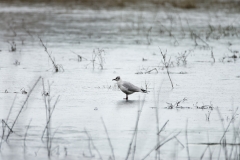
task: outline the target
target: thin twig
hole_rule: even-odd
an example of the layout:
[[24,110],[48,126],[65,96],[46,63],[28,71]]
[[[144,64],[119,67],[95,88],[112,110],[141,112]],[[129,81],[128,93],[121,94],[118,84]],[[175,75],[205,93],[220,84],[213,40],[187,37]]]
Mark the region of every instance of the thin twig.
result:
[[46,95],[45,96],[46,91],[45,90],[44,79],[42,77],[42,81],[43,91],[44,100],[46,112],[46,123],[48,121],[47,118],[47,108]]
[[146,159],[153,151],[159,149],[160,148],[165,144],[173,139],[178,136],[181,132],[178,132],[177,134],[163,142],[158,144],[145,155],[143,159],[142,157],[142,160]]
[[169,121],[168,119],[160,130],[157,135],[159,135],[165,128],[165,127]]
[[175,139],[176,139],[178,143],[180,143],[183,148],[185,147],[176,136]]
[[153,71],[155,70],[158,74],[158,70],[155,68],[154,68],[150,70],[145,72],[146,75],[148,73],[149,74]]
[[200,159],[204,159],[203,158],[205,154],[205,153],[209,147],[209,146],[208,144],[201,156]]
[[[156,106],[155,110],[156,122],[156,130],[157,134],[156,138],[157,140],[157,144],[160,144],[160,133],[162,132],[159,132],[159,117],[158,113],[159,101],[159,97],[161,89],[161,86],[158,92],[157,100],[155,100],[155,108]],[[156,160],[160,160],[160,149],[158,150],[156,150],[155,157]]]
[[212,50],[211,52],[211,58],[213,59],[213,63],[215,63],[215,58]]
[[171,59],[170,57],[168,64],[166,61],[166,52],[164,55],[162,52],[159,46],[160,52],[161,54],[163,59],[165,68],[166,68],[169,79],[171,83],[172,89],[174,88],[173,85],[169,72],[168,67],[169,69],[170,59]]
[[185,135],[186,137],[186,147],[188,158],[188,160],[190,160],[189,150],[188,143],[188,136],[187,132],[188,126],[188,120],[187,118],[186,125]]
[[135,127],[135,138],[134,147],[133,151],[132,160],[134,160],[136,149],[137,138],[138,128],[138,124],[140,119],[140,115],[141,115],[145,100],[145,96],[141,104],[140,102],[141,102],[139,98],[138,114],[137,123]]
[[88,60],[87,59],[80,55],[72,51],[71,52],[76,55],[77,55],[78,59],[78,61],[82,61],[82,59]]
[[[56,100],[52,110],[49,114],[50,114],[48,118],[48,120],[42,134],[41,140],[43,137],[45,132],[48,127],[48,123],[49,124],[54,110],[57,103],[59,99],[60,95],[59,94]],[[49,108],[51,107],[49,106],[48,106]]]
[[63,72],[64,70],[63,68],[62,65],[56,64],[50,53],[49,53],[47,48],[46,45],[45,45],[40,37],[38,37],[40,41],[42,46],[44,47],[45,51],[50,59],[54,67],[55,71],[55,72],[59,72],[59,71],[61,68]]
[[24,138],[24,153],[26,150],[25,151],[26,146],[26,143],[25,143],[28,131],[29,128],[31,123],[32,119],[30,120],[25,133]]
[[7,125],[7,127],[12,134],[13,132],[13,131],[6,122],[2,119],[2,123],[6,125],[3,125],[6,127]]
[[[135,135],[136,137],[136,133],[138,129],[138,125],[140,117],[140,115],[141,115],[145,100],[143,100],[142,104],[142,108],[141,106],[140,110],[138,110],[138,114],[135,126],[134,132],[132,136],[132,138],[129,145],[127,155],[125,159],[126,160],[127,160],[130,154],[131,149],[134,138],[136,139]],[[134,153],[135,155],[135,150]],[[139,102],[140,104],[140,101]],[[134,156],[133,157],[134,159]]]
[[101,120],[103,124],[105,131],[107,135],[107,140],[108,138],[109,145],[111,149],[113,160],[115,160],[114,151],[113,147],[111,143],[111,141],[109,137],[107,129],[104,122],[103,118],[101,116]]
[[91,136],[89,132],[88,134],[88,131],[84,128],[85,131],[89,139],[89,140],[91,143],[93,147],[93,149],[95,149],[96,150],[98,154],[100,159],[102,160],[102,157],[99,151],[95,145]]
[[45,50],[45,51],[48,55],[51,61],[55,68],[57,68],[56,64],[55,63],[47,49],[47,48],[40,37],[38,37],[41,43]]
[[[5,122],[3,119],[2,122],[2,135],[0,145],[0,151],[1,153],[1,149],[2,143],[4,138],[6,125],[7,125],[7,127],[11,130],[9,131],[13,132],[9,126],[7,124],[8,120],[10,115],[16,99],[17,98],[17,94],[16,93],[12,104],[7,117]],[[3,120],[5,124],[4,126],[3,124]]]
[[165,144],[173,139],[175,139],[175,137],[176,137],[182,132],[178,132],[178,133],[164,142],[158,146],[157,146],[155,150],[157,150],[163,146]]
[[89,135],[88,134],[88,133],[84,127],[84,130],[86,134],[88,137],[88,148],[90,153],[90,157],[94,157],[93,153],[92,155],[91,144],[91,140]]
[[[227,127],[224,132],[223,136],[221,137],[220,142],[221,144],[221,142],[225,136],[226,133],[232,121],[235,119],[236,113],[238,109],[239,108],[237,108],[233,115],[232,116],[232,117]],[[219,111],[219,110],[218,109],[218,111]]]
[[[28,100],[32,92],[39,81],[41,77],[39,77],[33,86],[31,90],[30,90],[28,95],[21,108],[19,112],[12,125],[11,130],[12,130],[20,114]],[[11,131],[9,131],[7,136],[6,140],[9,138]]]

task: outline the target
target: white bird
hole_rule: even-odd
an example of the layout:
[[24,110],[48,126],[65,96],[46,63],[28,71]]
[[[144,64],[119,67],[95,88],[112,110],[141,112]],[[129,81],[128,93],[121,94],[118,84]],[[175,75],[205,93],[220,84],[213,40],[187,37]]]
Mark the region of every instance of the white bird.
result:
[[147,91],[138,87],[134,85],[129,82],[125,81],[121,81],[123,80],[119,77],[121,76],[118,76],[114,79],[113,80],[117,81],[117,84],[121,91],[125,93],[126,94],[126,98],[124,99],[128,100],[128,95],[133,94],[131,93],[138,92],[147,93]]

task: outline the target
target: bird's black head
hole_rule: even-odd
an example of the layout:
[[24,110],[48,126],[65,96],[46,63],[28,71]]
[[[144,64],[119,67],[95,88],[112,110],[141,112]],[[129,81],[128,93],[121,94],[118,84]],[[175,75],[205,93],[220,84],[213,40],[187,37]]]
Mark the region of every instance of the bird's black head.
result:
[[118,76],[114,79],[112,80],[119,81],[120,80],[120,76]]

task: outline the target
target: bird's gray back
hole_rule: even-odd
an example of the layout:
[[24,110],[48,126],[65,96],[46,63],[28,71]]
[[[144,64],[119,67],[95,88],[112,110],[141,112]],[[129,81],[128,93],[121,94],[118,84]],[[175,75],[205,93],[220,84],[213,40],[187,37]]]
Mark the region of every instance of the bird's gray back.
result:
[[134,85],[129,82],[123,81],[122,85],[130,91],[133,92],[141,92],[141,89],[138,87]]

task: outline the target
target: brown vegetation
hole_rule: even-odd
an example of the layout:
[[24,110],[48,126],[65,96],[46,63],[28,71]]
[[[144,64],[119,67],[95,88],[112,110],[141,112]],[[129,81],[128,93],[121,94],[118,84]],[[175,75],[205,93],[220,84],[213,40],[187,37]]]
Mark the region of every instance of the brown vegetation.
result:
[[30,4],[39,3],[44,3],[57,5],[56,4],[62,5],[66,5],[66,4],[71,6],[78,5],[84,5],[87,7],[99,8],[104,7],[127,7],[131,6],[132,7],[137,8],[140,6],[147,4],[147,5],[159,7],[160,6],[170,6],[178,8],[188,9],[201,8],[199,7],[209,8],[215,6],[215,7],[226,8],[226,7],[231,8],[240,8],[240,2],[235,1],[209,0],[151,0],[147,1],[135,0],[118,0],[114,1],[110,0],[71,0],[65,1],[67,0],[37,0],[33,1],[29,0],[6,0],[2,2],[9,3],[15,2],[24,3],[32,3]]

